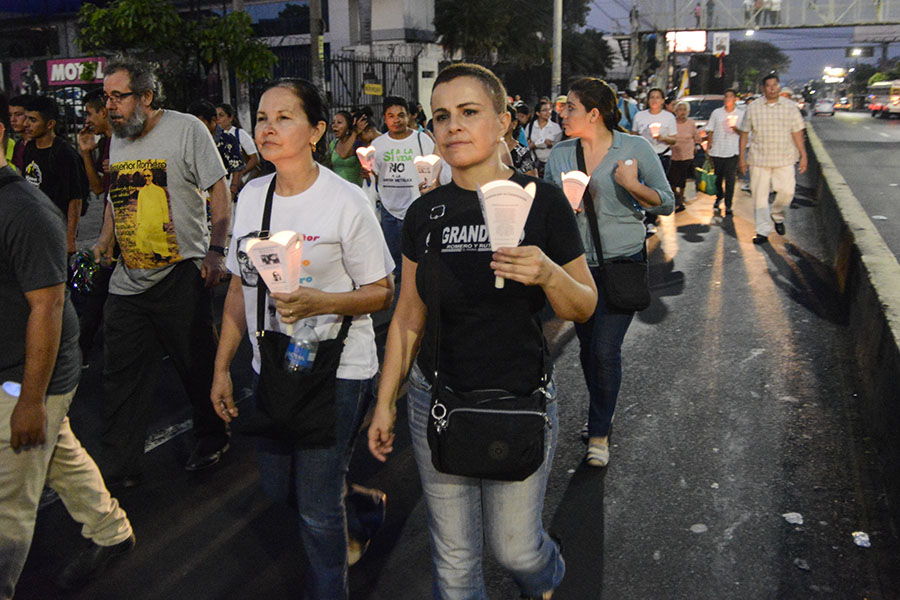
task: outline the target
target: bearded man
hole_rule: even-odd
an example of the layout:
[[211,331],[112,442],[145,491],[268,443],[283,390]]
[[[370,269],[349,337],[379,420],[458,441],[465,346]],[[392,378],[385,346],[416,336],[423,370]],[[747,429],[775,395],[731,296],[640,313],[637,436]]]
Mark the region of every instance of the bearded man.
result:
[[[192,402],[194,445],[185,468],[192,471],[215,465],[229,446],[229,435],[224,423],[215,415],[209,399],[216,345],[212,313],[211,290],[225,274],[224,253],[230,214],[225,168],[209,131],[193,116],[164,109],[161,85],[151,64],[132,58],[121,57],[107,63],[104,85],[105,102],[113,135],[109,150],[110,186],[104,224],[93,252],[98,261],[111,262],[116,241],[122,250],[110,281],[109,296],[104,309],[104,394],[100,465],[111,487],[132,487],[142,481],[141,461],[147,430],[156,408],[155,391],[163,355],[169,355]],[[208,232],[204,190],[209,193],[212,231]],[[152,190],[152,211],[146,206],[150,200],[148,190]]]

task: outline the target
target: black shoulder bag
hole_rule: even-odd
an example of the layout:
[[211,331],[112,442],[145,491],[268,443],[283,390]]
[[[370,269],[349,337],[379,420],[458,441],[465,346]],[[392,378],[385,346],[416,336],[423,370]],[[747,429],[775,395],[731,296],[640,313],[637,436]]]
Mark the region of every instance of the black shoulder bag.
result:
[[428,309],[428,320],[434,324],[435,340],[434,375],[432,389],[432,403],[427,430],[427,438],[431,452],[432,465],[440,472],[452,475],[506,481],[522,481],[532,474],[543,464],[545,430],[551,425],[545,409],[549,394],[546,389],[550,377],[544,364],[541,385],[528,395],[518,396],[505,390],[476,390],[469,392],[458,392],[443,384],[440,373],[440,333],[441,323],[440,300],[440,232],[435,228],[430,235],[426,257],[422,262],[427,271],[433,300]]
[[[290,337],[278,331],[265,331],[265,316],[267,289],[263,280],[260,276],[258,282],[256,337],[260,354],[260,371],[256,396],[257,411],[242,430],[247,434],[294,442],[301,448],[331,448],[336,442],[336,421],[335,388],[336,376],[344,344],[352,322],[352,316],[345,316],[337,338],[319,341],[313,369],[302,373],[289,372],[282,367]],[[263,240],[268,237],[275,182],[274,176],[267,191],[260,236]]]
[[[584,190],[583,203],[593,242],[598,256],[599,272],[599,279],[596,283],[599,290],[603,294],[607,304],[614,309],[622,311],[638,311],[646,309],[651,302],[646,242],[644,244],[641,259],[619,258],[604,260],[596,213],[589,185]],[[578,168],[583,172],[587,173],[582,145],[579,138],[576,151]]]

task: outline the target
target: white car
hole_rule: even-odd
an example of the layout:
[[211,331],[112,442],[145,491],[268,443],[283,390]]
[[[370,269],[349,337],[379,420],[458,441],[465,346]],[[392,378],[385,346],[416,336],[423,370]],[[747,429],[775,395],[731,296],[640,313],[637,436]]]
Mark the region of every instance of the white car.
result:
[[813,110],[813,116],[823,114],[827,114],[830,116],[834,116],[835,112],[835,102],[831,99],[820,99],[815,102]]

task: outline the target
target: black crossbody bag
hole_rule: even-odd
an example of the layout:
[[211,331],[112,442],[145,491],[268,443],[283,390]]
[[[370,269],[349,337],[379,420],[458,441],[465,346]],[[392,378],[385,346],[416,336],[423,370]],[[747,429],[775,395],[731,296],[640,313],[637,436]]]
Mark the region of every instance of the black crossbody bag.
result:
[[[652,301],[649,284],[649,274],[646,247],[646,242],[644,242],[641,259],[619,258],[604,260],[596,213],[589,185],[584,190],[583,203],[593,242],[598,255],[599,279],[596,283],[599,290],[603,293],[607,305],[621,311],[640,311],[646,309]],[[587,174],[582,145],[578,139],[576,152],[578,169]]]
[[431,231],[424,266],[427,270],[432,299],[427,318],[435,325],[435,350],[431,408],[427,430],[427,438],[431,452],[432,465],[440,472],[453,475],[505,481],[522,481],[532,474],[543,464],[545,431],[550,425],[546,410],[549,376],[545,363],[541,385],[528,395],[518,395],[499,389],[458,392],[443,384],[440,373],[440,256],[441,252],[439,227]]
[[[265,317],[267,288],[261,276],[258,282],[256,337],[260,355],[260,371],[256,395],[257,409],[243,429],[246,434],[293,442],[300,448],[328,448],[336,444],[336,403],[335,399],[336,377],[341,355],[352,321],[352,316],[345,315],[337,338],[320,341],[312,370],[300,373],[289,372],[282,367],[290,337],[278,331],[265,331]],[[275,182],[274,176],[267,191],[260,234],[261,240],[268,237]]]

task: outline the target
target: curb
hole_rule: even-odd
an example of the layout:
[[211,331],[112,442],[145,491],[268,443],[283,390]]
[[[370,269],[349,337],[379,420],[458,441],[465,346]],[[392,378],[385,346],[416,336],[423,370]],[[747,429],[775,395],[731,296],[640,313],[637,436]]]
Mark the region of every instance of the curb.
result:
[[863,435],[872,437],[882,456],[884,468],[883,484],[887,492],[888,510],[895,526],[900,523],[900,435],[900,387],[896,384],[900,369],[900,265],[837,169],[824,145],[811,127],[806,128],[812,166],[820,171],[816,181],[816,219],[827,255],[826,259],[835,272],[841,296],[845,302],[853,353],[861,375],[862,392],[860,408],[865,429]]

